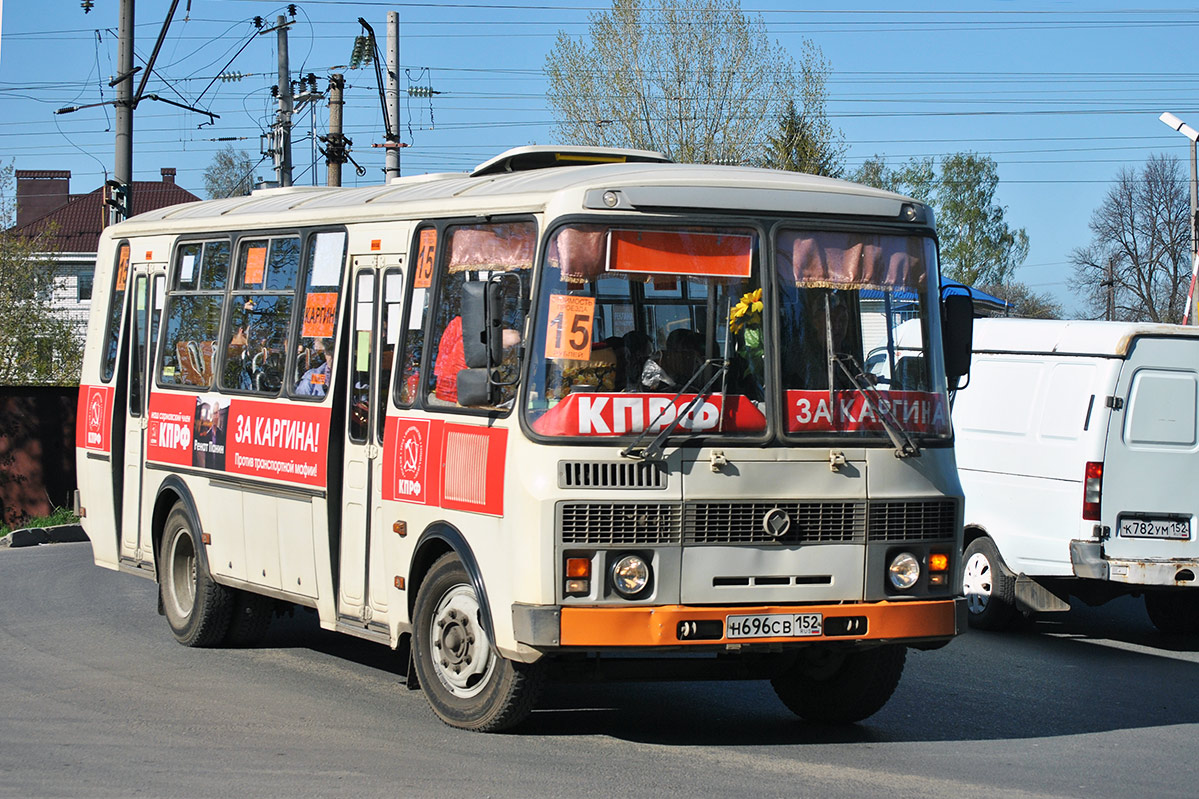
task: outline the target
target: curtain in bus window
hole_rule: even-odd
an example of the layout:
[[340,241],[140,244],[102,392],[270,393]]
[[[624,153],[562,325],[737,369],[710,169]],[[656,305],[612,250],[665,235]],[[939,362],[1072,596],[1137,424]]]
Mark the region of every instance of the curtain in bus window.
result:
[[294,396],[322,398],[327,395],[332,377],[336,321],[339,305],[341,283],[345,259],[346,237],[344,231],[319,232],[308,238],[305,256],[305,277],[297,339],[294,343],[295,359],[291,392]]
[[291,324],[296,283],[300,262],[300,241],[298,237],[244,241],[240,246],[235,285],[255,292],[234,294],[229,309],[229,324],[226,329],[225,358],[221,383],[223,388],[275,395],[282,385],[285,370],[286,344]]
[[602,276],[605,270],[605,247],[608,226],[597,226],[579,225],[561,229],[551,241],[547,259],[548,263],[559,268],[563,280],[569,283],[584,283]]
[[505,271],[517,269],[528,269],[532,267],[536,243],[536,230],[532,224],[524,223],[467,226],[454,228],[449,240],[449,274],[472,270]]
[[827,232],[783,232],[779,238],[780,259],[790,258],[792,276],[797,287],[835,289],[874,289],[881,290],[904,288],[922,292],[928,278],[922,238],[910,236],[893,236],[856,232]]

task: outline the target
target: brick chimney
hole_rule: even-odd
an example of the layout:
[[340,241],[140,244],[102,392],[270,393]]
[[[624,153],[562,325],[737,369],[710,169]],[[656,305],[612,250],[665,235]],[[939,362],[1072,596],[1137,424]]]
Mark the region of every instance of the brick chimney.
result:
[[176,168],[170,167],[165,167],[160,169],[161,176],[163,184],[175,184]]
[[65,205],[70,200],[69,187],[71,174],[69,170],[15,170],[16,185],[17,225],[21,225],[39,218]]

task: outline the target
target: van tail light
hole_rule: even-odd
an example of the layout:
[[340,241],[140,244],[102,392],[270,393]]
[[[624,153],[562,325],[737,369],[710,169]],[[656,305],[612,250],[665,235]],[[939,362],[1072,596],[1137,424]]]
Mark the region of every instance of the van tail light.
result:
[[1102,485],[1103,462],[1087,462],[1085,468],[1083,508],[1083,520],[1100,521],[1100,509]]

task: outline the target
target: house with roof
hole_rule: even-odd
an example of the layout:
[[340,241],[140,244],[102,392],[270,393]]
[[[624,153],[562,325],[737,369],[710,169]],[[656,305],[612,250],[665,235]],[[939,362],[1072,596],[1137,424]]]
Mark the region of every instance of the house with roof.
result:
[[[70,170],[15,170],[16,192],[16,222],[8,233],[28,237],[46,234],[52,245],[46,256],[54,263],[55,289],[50,303],[76,324],[82,342],[88,318],[99,235],[108,222],[108,207],[105,203],[104,186],[83,194],[70,193]],[[131,186],[132,214],[138,214],[181,203],[193,202],[201,199],[175,183],[176,169],[171,166],[160,169],[161,181],[134,181]]]

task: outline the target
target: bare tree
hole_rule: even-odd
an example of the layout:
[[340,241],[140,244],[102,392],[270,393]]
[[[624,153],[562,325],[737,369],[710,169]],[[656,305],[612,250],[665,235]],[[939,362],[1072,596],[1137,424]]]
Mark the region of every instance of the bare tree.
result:
[[1047,294],[1037,293],[1024,283],[1010,281],[1002,284],[987,283],[974,287],[984,292],[1009,302],[1009,316],[1025,318],[1054,319],[1063,318],[1062,305]]
[[210,199],[248,195],[252,191],[254,179],[252,174],[256,164],[246,151],[235,149],[232,144],[228,144],[216,153],[203,175],[205,189]]
[[[769,39],[761,17],[746,17],[738,0],[664,0],[648,8],[639,0],[613,0],[612,10],[591,15],[589,35],[578,41],[561,31],[546,61],[548,100],[557,121],[556,135],[572,143],[602,146],[621,146],[661,151],[676,161],[706,163],[758,163],[763,159],[768,135],[785,115],[787,102],[799,101],[799,114],[811,115],[811,131],[831,136],[831,125],[824,129],[823,84],[828,67],[816,45],[805,43],[804,68],[797,74],[795,63],[786,50]],[[804,104],[817,99],[819,108]]]
[[1085,304],[1085,313],[1092,318],[1177,323],[1183,319],[1190,276],[1189,199],[1187,185],[1176,157],[1156,154],[1148,159],[1142,170],[1124,167],[1099,207],[1094,211],[1089,225],[1093,238],[1088,245],[1075,249],[1070,257],[1075,269],[1070,284]]

